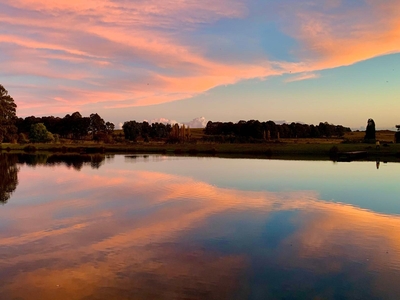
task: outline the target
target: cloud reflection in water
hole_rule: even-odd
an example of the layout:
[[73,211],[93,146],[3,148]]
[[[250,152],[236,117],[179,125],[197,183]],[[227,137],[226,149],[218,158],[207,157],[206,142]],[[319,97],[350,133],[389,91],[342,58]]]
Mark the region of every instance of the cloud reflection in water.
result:
[[0,292],[7,299],[18,297],[25,299],[169,299],[206,299],[241,298],[256,299],[260,296],[273,298],[286,297],[297,299],[315,297],[330,299],[346,297],[392,298],[400,292],[397,282],[400,278],[400,240],[397,233],[400,226],[400,218],[362,209],[349,205],[324,201],[314,191],[288,192],[245,191],[219,187],[187,177],[152,171],[119,169],[109,164],[98,170],[84,168],[78,173],[60,166],[50,168],[41,166],[34,169],[22,167],[19,176],[20,185],[11,202],[0,209]]

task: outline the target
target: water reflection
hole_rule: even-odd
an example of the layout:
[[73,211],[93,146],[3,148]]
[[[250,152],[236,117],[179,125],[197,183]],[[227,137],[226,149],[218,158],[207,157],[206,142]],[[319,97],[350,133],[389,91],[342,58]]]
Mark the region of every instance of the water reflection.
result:
[[265,191],[245,191],[232,188],[223,188],[191,177],[137,169],[122,169],[110,163],[103,169],[82,168],[80,172],[73,172],[64,167],[20,168],[20,192],[13,195],[13,202],[0,211],[0,294],[6,299],[196,299],[396,299],[400,289],[397,283],[400,279],[400,217],[371,211],[345,204],[324,201],[316,191],[271,192]]
[[47,165],[51,166],[60,165],[66,165],[67,167],[71,167],[77,171],[81,170],[84,165],[89,165],[93,168],[97,169],[101,167],[104,163],[106,157],[105,155],[97,154],[92,155],[72,154],[17,154],[19,164],[25,164],[29,166]]
[[[33,167],[41,165],[44,166],[48,166],[65,165],[78,171],[81,170],[84,165],[89,165],[94,169],[100,168],[104,163],[106,156],[97,154],[93,155],[75,155],[71,154],[65,155],[51,154],[53,155],[45,154],[39,154],[35,155],[29,154],[10,154],[0,153],[0,203],[3,204],[7,203],[12,194],[16,190],[18,183],[18,177],[19,165],[25,165]],[[109,154],[107,157],[110,158]]]
[[19,170],[17,165],[17,161],[16,157],[0,153],[0,203],[4,204],[8,201],[12,194],[15,190],[18,184],[18,177],[17,175]]

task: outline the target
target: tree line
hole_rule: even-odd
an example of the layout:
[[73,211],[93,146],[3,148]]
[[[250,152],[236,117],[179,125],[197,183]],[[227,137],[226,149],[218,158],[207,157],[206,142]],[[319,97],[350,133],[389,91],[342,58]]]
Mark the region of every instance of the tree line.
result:
[[[63,117],[46,116],[42,117],[31,116],[24,118],[18,118],[16,114],[17,105],[4,87],[0,84],[0,142],[17,142],[21,143],[36,142],[48,142],[57,141],[61,138],[76,140],[90,140],[107,142],[122,141],[136,141],[140,139],[146,142],[150,140],[173,142],[191,141],[190,129],[168,124],[131,121],[127,121],[122,125],[123,133],[118,139],[113,133],[116,126],[112,123],[105,121],[99,114],[93,113],[88,116],[82,116],[78,111]],[[204,130],[203,141],[222,142],[254,142],[266,140],[274,140],[282,138],[320,138],[343,137],[346,132],[351,132],[350,128],[339,125],[334,125],[327,122],[321,122],[317,125],[311,125],[293,122],[289,124],[277,124],[272,121],[261,122],[257,120],[242,120],[236,123],[230,122],[208,122]],[[375,123],[370,119],[367,126],[365,140],[375,140]],[[400,133],[396,133],[396,138],[400,143]]]
[[320,122],[319,125],[311,125],[298,123],[282,124],[277,124],[273,121],[261,122],[257,120],[253,120],[245,121],[243,120],[236,123],[230,122],[215,122],[209,121],[206,126],[204,132],[206,136],[205,139],[235,142],[235,141],[242,142],[261,140],[269,140],[283,138],[320,138],[324,137],[328,138],[333,137],[343,137],[346,132],[351,132],[350,128],[339,125],[335,125],[324,122]]
[[124,134],[125,139],[131,141],[136,141],[140,136],[146,143],[149,139],[158,140],[170,138],[169,137],[172,130],[172,126],[169,124],[158,123],[158,122],[150,124],[146,121],[142,122],[138,122],[134,121],[128,121],[124,123],[122,127]]
[[[113,132],[116,126],[112,123],[104,120],[101,116],[96,113],[91,114],[87,117],[82,116],[79,112],[68,114],[62,118],[60,117],[49,116],[39,117],[31,116],[24,118],[18,118],[16,114],[16,105],[13,98],[9,95],[7,90],[0,84],[0,142],[17,142],[21,143],[36,142],[41,142],[41,143],[58,141],[60,138],[76,140],[90,139],[95,141],[112,142],[114,138]],[[128,121],[123,124],[124,139],[130,141],[136,141],[139,137],[145,141],[154,140],[168,139],[173,128],[170,124],[155,123],[151,124],[144,122]]]
[[115,125],[111,122],[107,122],[96,113],[91,114],[89,117],[84,117],[78,112],[74,112],[72,115],[68,114],[63,118],[51,116],[39,117],[32,116],[24,118],[17,118],[15,123],[19,136],[18,138],[20,142],[24,139],[24,135],[28,135],[31,142],[49,142],[59,138],[67,138],[77,140],[86,139],[90,138],[97,141],[101,140],[106,141],[115,129]]
[[[106,121],[95,112],[86,117],[82,116],[79,112],[68,114],[62,118],[51,116],[39,117],[31,116],[19,119],[16,115],[16,105],[6,89],[0,84],[0,142],[16,142],[22,143],[33,142],[49,142],[56,141],[60,138],[77,140],[88,139],[107,142],[113,141],[112,134],[115,128],[114,124]],[[298,123],[284,124],[279,125],[272,121],[262,122],[254,120],[234,122],[215,122],[209,121],[204,131],[205,135],[204,140],[220,142],[246,142],[284,138],[300,138],[341,137],[351,129],[340,125],[333,125],[323,121],[317,125],[310,125]],[[139,122],[132,120],[124,123],[122,128],[124,139],[128,141],[137,141],[138,137],[146,141],[153,140],[178,141],[190,140],[190,132],[186,131],[184,127],[180,129],[177,125],[157,123]]]

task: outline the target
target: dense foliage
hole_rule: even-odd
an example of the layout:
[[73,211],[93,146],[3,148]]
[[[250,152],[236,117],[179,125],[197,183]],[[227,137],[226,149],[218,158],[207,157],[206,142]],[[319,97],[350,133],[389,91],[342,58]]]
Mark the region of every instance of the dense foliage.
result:
[[86,138],[90,135],[95,140],[99,140],[112,133],[115,127],[113,123],[105,122],[97,113],[89,115],[91,117],[83,117],[79,112],[75,112],[71,115],[68,114],[63,118],[51,116],[39,117],[29,116],[31,117],[21,118],[17,119],[16,124],[19,133],[28,133],[31,131],[32,125],[41,123],[45,126],[47,130],[53,134],[56,134],[63,138],[68,138],[78,140]]
[[37,124],[32,124],[29,134],[29,138],[31,142],[36,143],[42,143],[51,142],[55,139],[54,138],[51,132],[49,132],[43,123],[35,123]]
[[273,121],[261,122],[257,120],[252,120],[248,121],[239,121],[238,123],[226,122],[215,122],[209,121],[204,131],[207,136],[219,136],[221,140],[236,142],[246,142],[250,140],[263,140],[285,138],[301,138],[342,137],[346,131],[350,133],[351,129],[340,125],[333,125],[326,122],[324,123],[320,122],[318,126],[298,123],[285,124],[279,125],[274,123]]
[[16,139],[17,127],[15,126],[16,118],[16,105],[13,98],[9,95],[7,90],[0,84],[0,143],[4,141],[7,142],[14,141],[12,140]]
[[128,121],[123,124],[122,128],[124,132],[125,139],[132,141],[136,141],[138,137],[142,137],[146,142],[149,138],[156,139],[160,139],[169,137],[172,128],[170,124],[165,125],[161,123],[152,123],[151,125],[146,121],[141,123],[134,121]]

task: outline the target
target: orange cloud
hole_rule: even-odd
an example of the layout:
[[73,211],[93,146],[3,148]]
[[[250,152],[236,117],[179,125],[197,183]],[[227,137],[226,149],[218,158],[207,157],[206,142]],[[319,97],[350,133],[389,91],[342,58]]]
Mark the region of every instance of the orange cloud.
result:
[[318,70],[353,64],[360,61],[387,54],[400,52],[400,23],[398,2],[394,0],[387,1],[367,0],[359,3],[360,7],[347,8],[345,2],[331,1],[327,5],[321,4],[314,7],[307,6],[303,7],[295,5],[290,15],[295,16],[295,20],[287,26],[288,32],[299,40],[302,44],[303,48],[299,55],[309,64],[308,68]]

